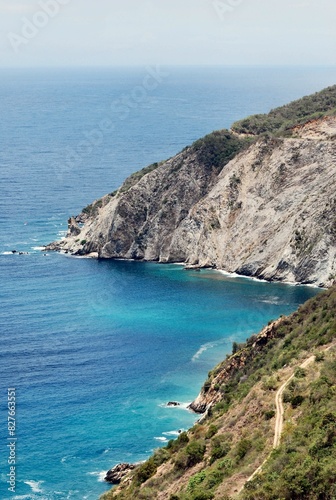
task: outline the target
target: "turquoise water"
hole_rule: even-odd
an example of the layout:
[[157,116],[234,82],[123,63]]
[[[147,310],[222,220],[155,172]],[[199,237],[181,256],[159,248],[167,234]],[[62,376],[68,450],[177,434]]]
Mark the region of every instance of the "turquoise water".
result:
[[[231,278],[215,271],[185,272],[181,266],[130,262],[102,262],[41,253],[40,246],[64,234],[68,215],[76,213],[94,198],[114,189],[131,172],[154,161],[168,157],[206,132],[229,125],[233,120],[256,111],[263,111],[334,82],[335,70],[276,70],[237,69],[233,70],[170,69],[168,78],[122,122],[115,116],[117,128],[89,153],[81,155],[80,164],[69,165],[66,148],[78,148],[85,132],[93,129],[105,115],[111,100],[131,91],[143,77],[142,70],[133,71],[1,72],[0,159],[1,170],[0,237],[1,308],[0,312],[1,404],[0,449],[1,471],[0,498],[55,499],[95,499],[108,488],[101,480],[102,473],[120,461],[137,461],[145,459],[151,451],[194,422],[195,416],[186,410],[186,404],[196,396],[209,370],[231,350],[232,342],[244,340],[274,318],[292,311],[318,291],[311,288],[262,283],[242,278]],[[6,396],[8,387],[15,387],[17,396],[17,482],[15,495],[7,492],[6,477],[8,466]],[[167,408],[164,404],[170,400],[181,401],[181,408]],[[11,249],[28,251],[29,255],[11,255]]]

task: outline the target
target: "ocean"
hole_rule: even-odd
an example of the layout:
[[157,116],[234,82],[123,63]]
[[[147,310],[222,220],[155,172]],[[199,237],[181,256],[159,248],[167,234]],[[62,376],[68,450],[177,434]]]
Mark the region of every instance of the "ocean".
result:
[[[231,351],[233,341],[242,341],[282,314],[288,314],[319,291],[310,287],[273,284],[226,275],[217,271],[185,272],[180,265],[79,259],[41,251],[41,246],[65,235],[69,217],[97,198],[116,189],[129,174],[149,164],[168,158],[206,133],[229,126],[233,121],[251,114],[262,112],[336,83],[336,68],[152,68],[0,70],[0,273],[1,408],[0,427],[1,499],[95,500],[110,487],[102,481],[105,472],[120,461],[137,462],[146,459],[153,450],[192,425],[197,417],[185,408],[197,395],[209,371]],[[15,389],[15,414],[8,423],[7,388]],[[15,492],[8,490],[11,459],[15,465]],[[172,400],[182,403],[178,408],[167,408],[166,403]]]

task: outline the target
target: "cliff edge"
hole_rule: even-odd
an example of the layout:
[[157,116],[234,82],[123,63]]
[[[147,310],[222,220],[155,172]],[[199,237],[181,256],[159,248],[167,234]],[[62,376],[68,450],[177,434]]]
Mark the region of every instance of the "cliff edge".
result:
[[[164,262],[180,262],[201,267],[209,267],[265,279],[327,286],[331,285],[336,274],[336,134],[336,86],[304,99],[319,103],[319,113],[311,113],[303,118],[296,116],[299,101],[293,103],[294,117],[287,128],[270,133],[264,132],[260,135],[253,135],[246,125],[244,129],[235,125],[232,131],[223,130],[206,136],[167,161],[152,165],[128,178],[119,190],[98,200],[84,210],[79,218],[70,220],[68,236],[60,242],[53,243],[45,249],[63,251],[76,255],[86,255],[108,259],[120,258]],[[327,111],[322,114],[321,101]],[[256,121],[266,121],[258,115]],[[81,228],[76,221],[85,222]]]

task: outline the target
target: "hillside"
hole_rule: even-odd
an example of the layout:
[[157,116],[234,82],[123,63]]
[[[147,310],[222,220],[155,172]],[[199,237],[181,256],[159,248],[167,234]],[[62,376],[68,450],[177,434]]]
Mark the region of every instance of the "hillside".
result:
[[[330,286],[336,274],[336,116],[325,116],[317,120],[293,127],[290,138],[269,135],[256,137],[240,136],[228,131],[215,132],[198,141],[169,160],[150,166],[128,178],[119,190],[106,196],[87,207],[79,217],[70,219],[68,236],[65,240],[51,244],[46,249],[63,251],[76,255],[115,259],[121,258],[165,262],[182,262],[189,266],[210,267],[264,279]],[[79,227],[76,221],[85,222],[84,227]]]
[[[207,410],[201,421],[189,431],[181,433],[177,440],[169,442],[165,448],[160,449],[146,462],[135,468],[122,482],[120,486],[103,496],[103,500],[151,499],[164,500],[206,500],[211,498],[226,500],[232,498],[244,500],[285,499],[332,500],[336,494],[336,475],[334,466],[336,457],[336,401],[335,397],[336,377],[336,288],[333,287],[303,305],[298,312],[272,323],[258,335],[251,338],[244,345],[234,345],[234,353],[212,371],[195,403],[199,411]],[[279,446],[273,450],[276,414],[276,395],[284,407],[284,425]]]
[[314,121],[325,116],[336,116],[336,85],[327,88],[322,91],[295,101],[287,105],[272,110],[267,114],[260,114],[251,116],[237,122],[232,125],[232,130],[240,134],[245,134],[258,135],[266,133],[271,133],[279,135],[291,135],[294,127],[300,124],[304,124],[310,121]]
[[[119,189],[92,203],[79,216],[70,218],[68,235],[64,240],[52,243],[46,249],[103,259],[132,259],[150,261],[184,263],[187,267],[210,267],[264,279],[331,287],[336,282],[336,85],[264,115],[256,115],[233,125],[231,129],[212,133],[166,161],[151,165],[129,177]],[[202,420],[189,431],[159,450],[145,463],[132,470],[118,488],[105,495],[103,499],[197,500],[238,498],[242,500],[283,499],[333,500],[336,495],[334,464],[335,460],[336,424],[335,384],[336,291],[334,287],[306,304],[288,318],[280,318],[242,345],[234,345],[233,354],[213,370],[191,408],[202,415]],[[282,411],[284,407],[285,423],[283,428]]]

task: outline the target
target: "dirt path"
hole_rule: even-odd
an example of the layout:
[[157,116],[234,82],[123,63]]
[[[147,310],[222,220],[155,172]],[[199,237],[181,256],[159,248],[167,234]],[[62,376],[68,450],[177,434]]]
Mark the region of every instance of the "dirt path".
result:
[[[276,407],[276,414],[275,433],[274,437],[273,450],[279,446],[283,428],[283,418],[284,414],[283,399],[283,393],[287,386],[294,377],[294,372],[285,382],[276,393],[275,401]],[[315,356],[312,356],[303,362],[300,366],[300,368],[305,368],[310,364],[315,361]]]
[[[294,378],[295,374],[293,373],[282,385],[278,390],[275,397],[276,413],[276,418],[274,436],[273,449],[276,449],[280,444],[281,437],[283,429],[284,418],[283,395],[284,391],[289,383]],[[254,472],[247,480],[239,492],[240,493],[243,489],[246,483],[252,480],[255,476],[261,472],[265,464],[268,460],[272,452],[271,452],[264,461]],[[305,368],[315,361],[315,354],[304,361],[300,366],[300,368]],[[326,352],[333,348],[336,344],[332,344],[327,348],[321,352]]]

